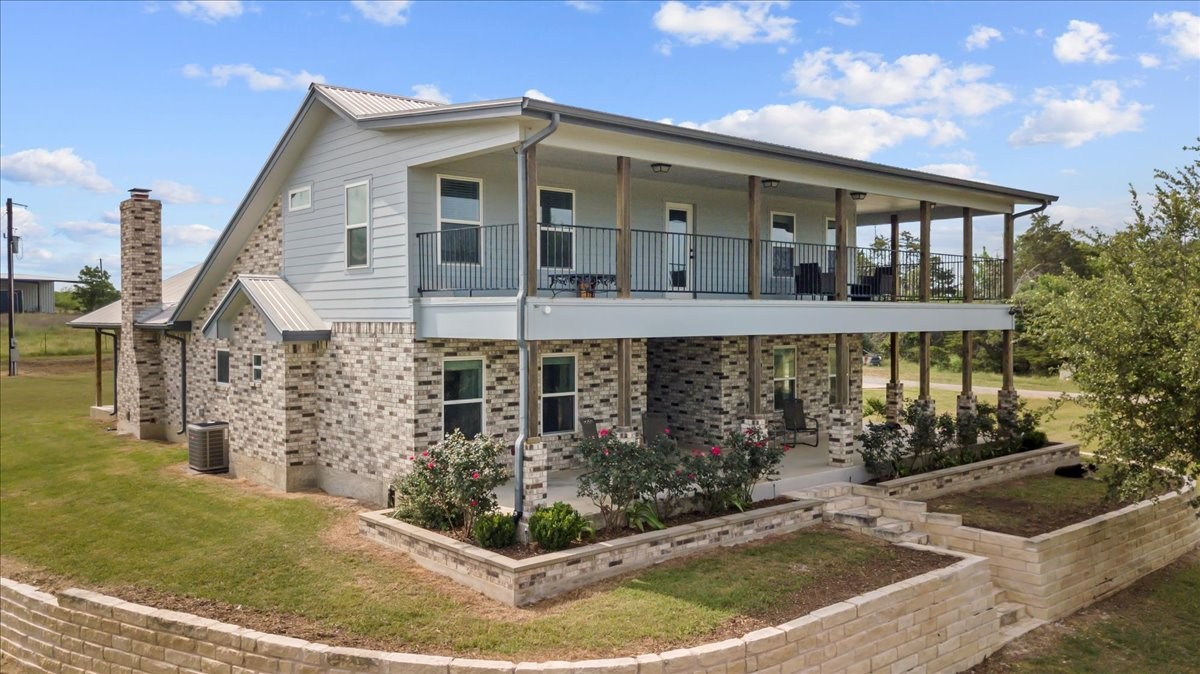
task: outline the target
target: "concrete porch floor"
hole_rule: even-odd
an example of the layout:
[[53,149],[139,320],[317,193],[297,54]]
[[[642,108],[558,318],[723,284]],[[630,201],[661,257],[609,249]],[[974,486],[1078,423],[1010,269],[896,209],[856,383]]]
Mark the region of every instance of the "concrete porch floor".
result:
[[[755,501],[768,500],[786,492],[833,482],[846,482],[861,483],[869,479],[863,465],[836,467],[827,465],[828,453],[827,438],[823,433],[816,447],[800,445],[787,452],[780,467],[778,479],[757,483],[753,495]],[[589,499],[577,495],[577,479],[584,471],[575,469],[571,470],[550,471],[549,477],[547,505],[559,501],[567,502],[584,514],[596,514],[598,510]],[[513,509],[515,481],[510,480],[497,489],[499,506],[506,509]]]

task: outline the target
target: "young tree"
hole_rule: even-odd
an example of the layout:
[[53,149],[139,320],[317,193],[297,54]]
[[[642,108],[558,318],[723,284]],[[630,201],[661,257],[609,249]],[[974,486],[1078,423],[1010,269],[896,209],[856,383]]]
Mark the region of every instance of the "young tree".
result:
[[97,267],[86,265],[79,272],[79,280],[72,293],[76,301],[84,311],[91,311],[119,299],[120,295],[113,285],[109,272]]
[[[1142,495],[1165,481],[1155,466],[1200,478],[1200,199],[1200,159],[1172,173],[1156,170],[1152,204],[1144,205],[1131,187],[1134,222],[1114,235],[1096,235],[1091,278],[1067,271],[1065,287],[1031,319],[1031,329],[1071,371],[1090,409],[1083,431],[1085,437],[1096,441],[1102,458],[1114,468],[1113,487],[1124,496]],[[1200,153],[1200,146],[1185,149]]]

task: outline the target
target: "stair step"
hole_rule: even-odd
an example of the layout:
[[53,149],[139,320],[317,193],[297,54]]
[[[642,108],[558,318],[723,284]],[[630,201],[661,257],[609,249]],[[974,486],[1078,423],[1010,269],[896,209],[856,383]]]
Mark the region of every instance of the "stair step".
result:
[[1001,627],[1005,627],[1016,624],[1026,617],[1026,611],[1024,605],[1012,602],[1005,602],[995,606],[1000,613],[1000,623]]
[[882,516],[882,511],[879,507],[863,506],[833,512],[832,517],[833,521],[861,527],[872,527],[876,526],[878,518]]
[[876,526],[871,529],[872,534],[880,538],[892,541],[898,541],[906,534],[910,533],[912,529],[912,524],[908,522],[896,520],[888,522],[889,518],[880,518],[877,522]]
[[826,511],[840,511],[865,506],[867,502],[865,497],[857,496],[846,496],[833,499],[826,502],[825,507]]
[[929,538],[928,534],[915,532],[910,531],[900,536],[895,542],[899,542],[912,543],[922,545],[929,545]]
[[1001,628],[1001,632],[1003,643],[1008,643],[1041,626],[1045,625],[1047,621],[1030,617],[1026,617],[1015,623]]

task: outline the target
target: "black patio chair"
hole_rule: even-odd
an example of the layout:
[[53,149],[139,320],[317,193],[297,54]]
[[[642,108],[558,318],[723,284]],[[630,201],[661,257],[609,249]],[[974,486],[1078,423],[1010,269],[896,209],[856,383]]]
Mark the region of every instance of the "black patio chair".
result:
[[583,439],[599,439],[599,435],[595,419],[590,417],[580,418],[580,423]]
[[[815,448],[819,442],[819,423],[815,417],[805,414],[803,400],[791,399],[784,402],[783,417],[783,434],[790,434],[792,440],[791,445],[801,444]],[[802,442],[799,437],[812,435],[812,443]]]
[[669,435],[666,430],[669,428],[666,415],[661,413],[644,413],[642,419],[642,429],[643,443],[647,445],[651,442],[659,435]]

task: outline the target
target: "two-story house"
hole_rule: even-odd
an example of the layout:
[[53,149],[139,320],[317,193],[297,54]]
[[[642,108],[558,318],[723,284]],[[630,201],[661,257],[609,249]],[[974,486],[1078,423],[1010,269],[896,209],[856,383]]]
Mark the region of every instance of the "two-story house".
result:
[[[178,440],[187,423],[216,419],[230,423],[231,471],[282,490],[314,487],[379,503],[411,459],[453,429],[494,436],[516,448],[516,501],[527,509],[541,501],[554,474],[572,469],[583,417],[635,438],[645,414],[663,415],[684,445],[747,424],[764,424],[788,399],[800,399],[823,424],[819,463],[841,468],[859,463],[854,438],[862,429],[861,333],[892,332],[892,380],[887,393],[893,414],[902,394],[897,371],[899,332],[922,333],[922,400],[928,400],[929,333],[960,330],[965,334],[963,410],[972,407],[970,331],[999,330],[1005,333],[1004,411],[1015,405],[1011,366],[1013,221],[1056,200],[1052,195],[951,178],[525,98],[448,105],[315,84],[203,265],[162,284],[160,205],[143,189],[121,204],[122,302],[75,324],[119,333],[116,412],[119,431]],[[972,218],[1004,216],[1004,258],[973,258]],[[929,251],[931,222],[961,221],[964,247],[955,255]],[[900,223],[920,222],[920,251],[898,249]],[[890,228],[892,248],[862,247],[864,226]]]

